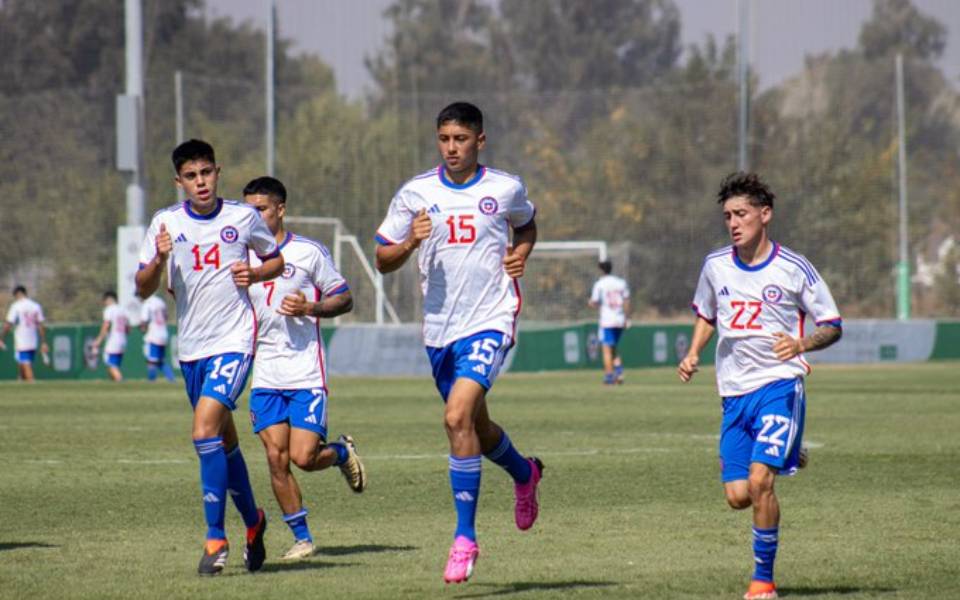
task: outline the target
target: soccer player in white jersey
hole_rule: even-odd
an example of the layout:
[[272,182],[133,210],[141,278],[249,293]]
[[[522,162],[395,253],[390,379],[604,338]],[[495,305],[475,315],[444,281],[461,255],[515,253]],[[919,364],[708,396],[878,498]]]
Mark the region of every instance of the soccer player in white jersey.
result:
[[611,274],[613,264],[608,260],[603,260],[597,264],[603,275],[593,286],[589,303],[591,307],[599,309],[599,331],[602,347],[604,371],[604,384],[620,384],[624,383],[622,359],[618,351],[618,343],[627,324],[630,312],[630,293],[626,280]]
[[366,473],[351,436],[342,434],[336,442],[327,443],[327,402],[326,361],[319,320],[344,314],[352,310],[353,300],[347,282],[336,269],[329,253],[322,244],[286,230],[282,221],[286,210],[287,192],[283,183],[272,177],[261,177],[248,182],[243,191],[245,201],[257,209],[278,243],[285,265],[281,277],[252,286],[249,291],[258,315],[258,337],[250,404],[250,414],[254,432],[263,442],[270,471],[272,488],[294,538],[294,544],[283,556],[283,560],[299,560],[313,555],[315,550],[299,485],[290,470],[291,459],[303,471],[318,471],[333,466],[339,467],[351,489],[359,494],[366,486]]
[[476,541],[475,518],[480,485],[482,454],[505,469],[515,481],[515,521],[520,530],[530,529],[538,515],[537,488],[544,465],[536,458],[524,458],[513,446],[507,434],[488,415],[486,397],[515,339],[521,300],[519,281],[536,239],[535,209],[520,178],[478,164],[478,156],[485,143],[482,112],[470,103],[458,102],[443,108],[437,119],[437,145],[443,164],[406,182],[393,198],[385,220],[377,232],[376,262],[379,271],[387,274],[401,267],[417,249],[424,303],[423,335],[437,388],[445,403],[444,421],[450,445],[449,474],[458,522],[444,575],[445,582],[464,582],[471,576],[479,551]]
[[123,357],[127,342],[128,327],[128,318],[122,307],[118,304],[115,292],[109,290],[103,294],[102,300],[104,308],[101,329],[92,344],[93,352],[97,351],[106,338],[104,349],[104,362],[111,380],[118,382],[123,380],[121,369]]
[[[805,413],[804,378],[811,370],[802,353],[823,349],[840,339],[842,332],[841,316],[826,284],[807,258],[769,239],[767,229],[773,217],[774,194],[754,173],[735,173],[725,178],[718,195],[725,224],[733,244],[706,255],[692,305],[697,318],[689,351],[678,366],[679,379],[687,383],[698,369],[699,355],[714,333],[719,332],[716,355],[717,380],[723,411],[719,451],[722,476],[727,503],[736,510],[753,507],[753,545],[755,568],[745,599],[777,598],[773,569],[778,544],[779,506],[774,487],[776,475],[792,475],[799,466]],[[817,325],[813,332],[804,336],[804,319],[808,314]]]
[[49,351],[46,341],[45,320],[41,305],[29,298],[25,287],[17,285],[13,291],[14,301],[9,308],[0,335],[0,350],[6,350],[5,339],[10,330],[14,328],[14,345],[15,357],[18,367],[18,376],[21,380],[29,382],[34,381],[33,364],[38,346],[43,356],[47,356]]
[[[178,328],[178,356],[193,414],[192,435],[200,464],[201,493],[207,527],[207,539],[197,572],[203,575],[216,575],[224,568],[229,548],[224,527],[226,494],[230,494],[247,527],[244,561],[248,571],[259,570],[266,556],[262,537],[267,524],[264,512],[256,506],[231,413],[245,385],[254,350],[257,323],[247,290],[251,284],[272,279],[283,271],[283,261],[274,238],[255,209],[243,203],[217,197],[219,170],[211,145],[192,139],[175,148],[172,157],[177,183],[188,199],[154,214],[140,252],[141,267],[136,277],[138,295],[143,299],[157,291],[163,271],[176,301]],[[263,264],[252,268],[248,261],[248,249],[252,249],[261,259]]]
[[156,295],[152,295],[142,302],[140,316],[141,321],[140,328],[144,335],[144,353],[147,363],[147,378],[150,382],[156,380],[158,372],[162,372],[167,381],[174,381],[175,377],[170,365],[166,360],[166,349],[169,339],[169,334],[167,324],[168,317],[166,303]]

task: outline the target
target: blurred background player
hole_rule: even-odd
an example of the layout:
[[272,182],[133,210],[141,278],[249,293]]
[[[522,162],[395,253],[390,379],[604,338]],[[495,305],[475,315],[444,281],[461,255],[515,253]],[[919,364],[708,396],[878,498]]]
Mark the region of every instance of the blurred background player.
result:
[[599,308],[599,335],[601,340],[604,371],[604,384],[624,383],[622,361],[617,348],[621,336],[628,323],[630,312],[630,293],[626,280],[611,274],[612,264],[608,259],[597,263],[603,275],[593,285],[589,305],[594,308]]
[[147,377],[150,382],[156,380],[158,371],[162,372],[167,381],[174,381],[175,377],[172,368],[166,360],[166,349],[169,339],[167,322],[168,318],[166,303],[156,295],[152,295],[142,302],[140,317],[141,321],[140,328],[144,335],[144,353],[147,363]]
[[38,345],[45,364],[49,362],[48,356],[49,350],[46,342],[45,319],[41,305],[27,296],[26,287],[18,285],[13,290],[14,301],[9,308],[0,335],[0,350],[6,350],[5,339],[10,330],[14,327],[14,345],[15,357],[18,367],[18,378],[24,381],[34,381],[33,363],[35,359]]
[[121,369],[123,357],[127,342],[127,336],[129,327],[126,313],[118,303],[116,294],[112,291],[108,291],[103,294],[102,302],[104,306],[102,324],[98,335],[92,343],[92,349],[95,354],[106,338],[106,343],[104,347],[104,362],[111,380],[118,382],[123,380]]
[[424,340],[437,387],[445,403],[444,421],[450,445],[449,474],[458,522],[444,575],[446,583],[467,581],[480,552],[476,542],[475,520],[481,475],[481,453],[505,469],[515,481],[515,521],[520,530],[530,529],[538,515],[537,489],[543,467],[539,459],[523,457],[513,446],[507,434],[489,416],[485,399],[515,338],[521,299],[518,280],[536,240],[535,210],[519,177],[479,165],[478,157],[485,144],[482,112],[473,104],[458,102],[443,108],[437,119],[437,146],[443,164],[406,182],[391,201],[386,218],[377,232],[376,264],[382,274],[397,270],[419,247],[418,260],[424,298]]
[[[681,380],[687,383],[698,369],[699,355],[715,331],[719,331],[716,356],[717,384],[724,403],[719,450],[723,483],[728,504],[738,510],[753,506],[753,543],[755,570],[745,598],[749,600],[777,598],[773,572],[778,543],[779,505],[774,489],[776,475],[792,475],[800,465],[805,409],[804,376],[812,370],[802,355],[834,344],[841,336],[842,319],[827,285],[807,258],[769,239],[767,229],[773,217],[774,194],[754,173],[734,173],[725,179],[718,194],[725,224],[733,244],[706,255],[692,305],[697,317],[690,349],[677,368]],[[802,336],[804,315],[811,315],[817,327],[809,336]]]
[[[248,571],[260,570],[265,559],[263,536],[266,526],[266,515],[256,505],[232,416],[235,404],[245,385],[255,346],[255,316],[247,290],[252,283],[272,279],[283,271],[283,261],[273,237],[254,207],[217,197],[219,170],[212,147],[204,141],[189,140],[176,147],[172,155],[176,182],[188,199],[157,212],[152,219],[140,252],[140,269],[136,275],[137,293],[143,299],[155,293],[165,270],[176,301],[179,340],[178,358],[193,411],[192,436],[200,464],[201,493],[207,527],[206,542],[197,571],[202,575],[215,575],[223,570],[229,551],[224,523],[227,489],[247,528],[244,562]],[[262,264],[254,269],[247,263],[250,248],[261,258]]]
[[338,465],[350,488],[358,494],[366,487],[366,472],[358,456],[351,436],[342,434],[336,442],[327,443],[327,389],[325,367],[325,354],[320,329],[320,318],[332,318],[350,311],[354,303],[348,284],[336,269],[327,250],[322,244],[287,231],[284,226],[287,192],[281,181],[271,177],[260,177],[248,183],[243,191],[245,201],[256,208],[277,241],[285,266],[281,277],[251,287],[249,291],[258,319],[257,346],[250,403],[250,413],[254,431],[263,442],[270,471],[272,488],[294,538],[294,544],[283,556],[283,560],[298,560],[314,555],[315,549],[299,485],[290,470],[291,459],[303,471],[317,471]]

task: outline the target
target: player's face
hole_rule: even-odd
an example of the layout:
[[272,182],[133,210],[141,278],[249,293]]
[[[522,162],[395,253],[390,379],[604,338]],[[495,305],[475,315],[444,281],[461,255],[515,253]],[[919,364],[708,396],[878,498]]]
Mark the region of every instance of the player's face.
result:
[[285,204],[277,201],[270,196],[262,194],[245,195],[245,202],[257,208],[262,218],[270,231],[275,235],[280,231],[282,223],[282,219],[285,214]]
[[753,206],[747,197],[737,196],[726,200],[723,205],[723,211],[724,221],[734,246],[740,248],[747,248],[754,247],[762,238],[766,228],[772,217],[772,209],[767,206]]
[[200,214],[207,214],[215,208],[217,197],[217,185],[220,169],[217,165],[204,159],[185,162],[180,168],[178,175],[175,179],[178,186],[183,189],[186,196],[189,200],[194,211]]
[[477,166],[479,155],[485,144],[485,134],[476,132],[472,129],[455,121],[449,121],[442,124],[437,131],[437,146],[443,160],[447,173],[453,176],[460,175],[472,175]]

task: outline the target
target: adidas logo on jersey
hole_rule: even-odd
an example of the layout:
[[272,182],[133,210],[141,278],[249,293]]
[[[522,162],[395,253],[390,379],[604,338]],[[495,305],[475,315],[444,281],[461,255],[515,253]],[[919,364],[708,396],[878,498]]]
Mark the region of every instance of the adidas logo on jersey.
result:
[[486,376],[486,369],[484,365],[480,364],[479,364],[474,367],[473,366],[473,371],[480,374]]
[[305,422],[313,424],[317,424],[317,419],[315,415],[311,414],[304,419]]
[[215,391],[219,393],[224,394],[226,393],[226,389],[225,384],[220,384],[214,388],[214,392]]
[[459,492],[455,496],[455,498],[463,502],[473,502],[475,499],[473,495],[468,492],[469,491],[464,490]]
[[187,242],[188,241],[184,234],[180,233],[175,240],[175,243]]
[[437,204],[433,204],[428,210],[427,212],[433,214],[440,213],[441,211],[438,205]]
[[728,296],[730,295],[728,290],[726,286],[722,287],[718,295],[721,296]]
[[780,455],[779,451],[777,446],[770,446],[765,452],[765,454],[775,457],[779,457]]
[[207,503],[215,503],[221,501],[213,492],[207,492],[203,497],[203,501]]

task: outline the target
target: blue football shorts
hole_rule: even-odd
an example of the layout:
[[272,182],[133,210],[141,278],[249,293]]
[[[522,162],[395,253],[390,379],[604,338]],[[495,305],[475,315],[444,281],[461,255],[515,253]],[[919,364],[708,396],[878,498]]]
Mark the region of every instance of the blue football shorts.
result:
[[426,348],[436,386],[442,398],[446,401],[456,379],[461,378],[468,378],[477,382],[486,390],[490,389],[499,373],[505,358],[512,345],[510,336],[498,331],[489,330],[477,333],[441,348],[431,347]]
[[112,353],[104,353],[104,361],[106,365],[111,366],[116,368],[120,368],[122,364],[123,357],[123,353],[114,354]]
[[613,328],[601,328],[601,333],[600,337],[603,344],[609,346],[617,346],[625,328],[619,328],[615,327]]
[[250,416],[255,434],[273,425],[286,422],[292,427],[311,431],[319,435],[322,440],[327,440],[327,394],[325,388],[292,389],[253,388],[250,397]]
[[145,347],[145,357],[148,362],[160,365],[164,364],[166,345],[159,345],[151,343],[147,343]]
[[782,475],[793,475],[797,470],[804,426],[805,405],[804,380],[799,378],[774,381],[752,392],[739,396],[722,398],[723,412],[719,448],[722,482],[748,479],[750,464],[754,462],[762,463],[774,468]]
[[210,397],[223,404],[232,411],[236,409],[236,401],[244,389],[252,361],[252,356],[244,353],[225,353],[191,361],[180,361],[180,367],[184,378],[186,390],[192,407],[195,407],[201,396]]
[[16,351],[16,362],[19,364],[32,364],[35,360],[36,350],[31,350],[27,351]]

